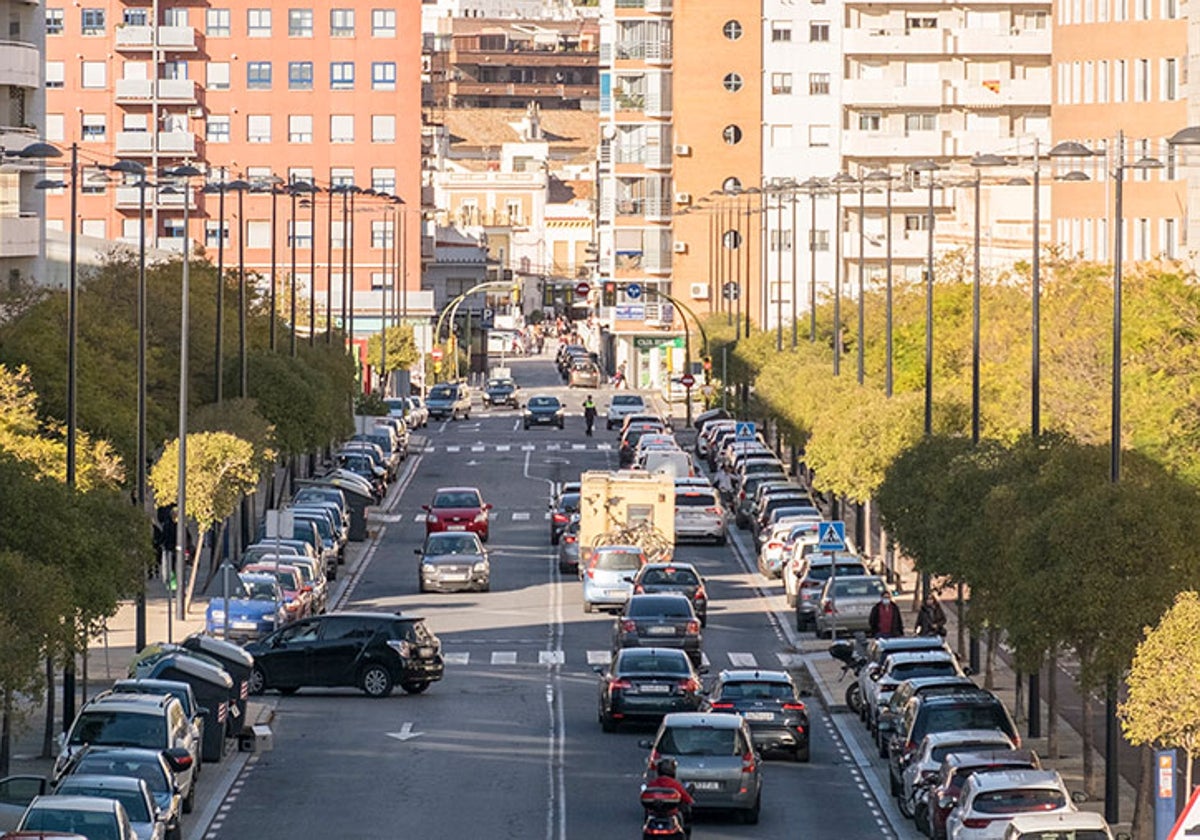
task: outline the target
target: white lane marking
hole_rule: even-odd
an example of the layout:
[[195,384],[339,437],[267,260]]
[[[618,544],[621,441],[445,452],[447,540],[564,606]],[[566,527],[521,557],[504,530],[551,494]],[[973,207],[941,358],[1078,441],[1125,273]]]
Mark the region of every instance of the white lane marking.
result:
[[710,667],[711,663],[707,654],[702,652],[702,659],[701,664],[706,667]]
[[562,447],[558,444],[549,444],[545,447],[547,451],[559,451]]
[[470,657],[470,652],[454,652],[450,653],[443,653],[443,658],[446,665],[468,665]]
[[510,445],[496,445],[496,452],[506,452],[510,451],[511,447]]
[[512,521],[527,521],[531,518],[529,512],[512,512]]
[[470,451],[473,452],[484,452],[487,447],[480,445],[471,446]]
[[548,712],[547,768],[549,793],[546,816],[546,840],[567,840],[567,802],[565,778],[565,753],[566,731],[564,704],[561,682],[561,667],[564,661],[564,654],[561,648],[564,635],[564,613],[562,599],[563,588],[557,584],[558,576],[554,557],[549,552],[545,555],[549,597],[547,608],[548,632],[545,649],[539,652],[539,662],[549,666],[545,687]]
[[513,430],[514,432],[518,430],[520,430],[519,429],[521,425],[521,420],[517,419],[519,420],[514,420]]
[[517,652],[513,651],[493,651],[491,657],[491,664],[496,665],[505,665],[516,664],[517,660]]
[[417,514],[414,518],[413,522],[422,522],[426,520],[427,514]]
[[605,443],[600,443],[595,447],[599,451],[610,451],[612,448],[611,444]]
[[446,446],[444,450],[448,453],[457,453],[461,451],[461,446]]
[[607,665],[611,662],[612,656],[611,651],[605,650],[587,650],[587,661],[589,665]]
[[571,446],[572,450],[578,451],[582,451],[587,449],[587,444],[572,444]]
[[561,650],[539,650],[538,660],[540,665],[560,665],[564,664],[564,652]]
[[804,658],[802,654],[790,653],[782,653],[775,653],[780,665],[786,670],[799,669],[804,667]]
[[757,668],[757,660],[753,653],[729,652],[728,658],[733,666],[740,668]]
[[552,514],[548,511],[544,513],[544,519],[548,521],[552,518]]
[[424,453],[431,453],[435,451],[436,447],[432,446],[423,446],[420,451]]
[[521,446],[521,450],[526,452],[530,452],[535,451],[536,447],[533,445],[526,444]]

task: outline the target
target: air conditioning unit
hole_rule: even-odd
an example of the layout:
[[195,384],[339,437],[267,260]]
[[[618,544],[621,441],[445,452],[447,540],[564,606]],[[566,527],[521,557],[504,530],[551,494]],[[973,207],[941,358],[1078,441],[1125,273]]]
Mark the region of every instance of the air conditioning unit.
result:
[[674,154],[678,156],[691,156],[691,147],[687,144],[674,144]]
[[693,300],[707,300],[709,296],[709,288],[707,283],[690,283],[689,294]]
[[188,116],[192,118],[200,118],[204,117],[204,108],[201,106],[189,106],[187,110]]
[[674,194],[674,200],[676,204],[687,205],[691,203],[691,197],[690,193],[684,192],[680,192]]
[[680,241],[675,241],[673,244],[673,249],[674,253],[682,254],[686,254],[688,251],[688,246],[686,242]]

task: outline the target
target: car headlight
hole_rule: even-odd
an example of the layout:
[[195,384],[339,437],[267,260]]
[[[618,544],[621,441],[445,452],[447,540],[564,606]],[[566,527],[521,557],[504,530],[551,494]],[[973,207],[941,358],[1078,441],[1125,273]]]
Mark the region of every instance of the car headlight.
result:
[[475,563],[472,568],[474,572],[484,572],[488,571],[488,561],[481,561]]
[[210,618],[215,621],[222,621],[224,618],[224,611],[219,610],[215,610],[210,612]]

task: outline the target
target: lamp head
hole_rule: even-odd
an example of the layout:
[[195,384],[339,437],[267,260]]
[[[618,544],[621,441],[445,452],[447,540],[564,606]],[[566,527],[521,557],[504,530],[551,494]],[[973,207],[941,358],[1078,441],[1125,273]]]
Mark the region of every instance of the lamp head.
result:
[[1174,135],[1167,139],[1167,143],[1172,146],[1195,146],[1200,145],[1200,126],[1190,126],[1176,132]]
[[1062,141],[1051,148],[1047,153],[1048,157],[1055,158],[1088,157],[1096,155],[1096,152],[1079,142],[1075,141]]

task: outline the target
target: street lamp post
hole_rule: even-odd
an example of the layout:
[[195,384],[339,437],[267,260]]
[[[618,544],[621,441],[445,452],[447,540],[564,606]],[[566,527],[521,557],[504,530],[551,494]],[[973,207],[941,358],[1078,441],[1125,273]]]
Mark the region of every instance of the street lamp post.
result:
[[790,222],[791,240],[791,349],[796,350],[798,342],[798,293],[799,289],[798,272],[798,250],[799,246],[797,205],[799,185],[792,181],[792,188],[790,192],[791,218]]
[[214,389],[215,402],[219,403],[223,401],[223,330],[224,292],[225,279],[224,273],[225,233],[225,195],[228,188],[225,169],[220,169],[220,181],[207,184],[201,190],[206,194],[218,194],[218,226],[217,230],[218,242],[216,297],[215,338]]
[[859,189],[857,265],[857,323],[856,352],[856,370],[857,384],[862,385],[864,381],[865,358],[864,354],[865,310],[865,260],[864,256],[865,238],[865,196],[867,184],[865,177],[860,175],[858,182]]
[[835,251],[833,317],[834,322],[833,333],[833,376],[840,376],[842,348],[842,327],[841,314],[842,280],[842,192],[846,185],[856,182],[854,177],[845,172],[840,172],[831,179],[835,195],[834,243]]
[[816,320],[817,296],[817,273],[816,224],[817,220],[816,207],[816,200],[819,192],[826,187],[825,182],[817,178],[811,177],[800,185],[800,189],[804,190],[809,198],[810,208],[810,218],[808,239],[809,261],[809,337],[810,343],[815,343],[817,327]]
[[316,314],[316,241],[315,236],[316,230],[317,196],[320,190],[314,182],[311,186],[309,199],[310,207],[310,235],[309,239],[310,253],[309,294],[310,299],[309,306],[309,335],[308,342],[310,347],[315,346]]
[[297,236],[298,232],[297,213],[298,182],[290,174],[288,188],[290,199],[291,209],[289,223],[290,271],[289,296],[289,326],[290,330],[289,351],[292,357],[296,357],[297,309],[296,271],[297,267]]
[[982,170],[987,167],[1005,166],[1007,162],[1002,157],[992,154],[977,154],[969,161],[975,172],[974,185],[974,270],[972,296],[972,361],[971,414],[971,438],[973,443],[977,444],[980,438],[981,422],[981,402],[980,377],[981,349],[981,210]]
[[892,184],[895,176],[888,169],[879,169],[866,174],[863,180],[884,184],[886,193],[885,204],[885,379],[885,395],[890,398],[893,393],[893,275],[892,252]]
[[237,179],[225,185],[226,189],[237,191],[238,241],[238,348],[239,370],[239,396],[244,399],[248,396],[248,365],[246,341],[247,337],[247,307],[244,240],[247,227],[244,212],[244,193],[251,188],[251,184],[243,179]]
[[[784,242],[783,217],[785,193],[794,187],[794,181],[786,179],[773,190],[776,200],[776,234],[777,264],[775,290],[776,310],[776,351],[780,352],[783,348],[783,304],[782,297],[784,260],[783,259]],[[764,189],[763,197],[765,202],[770,194]],[[764,229],[767,222],[764,218]]]

